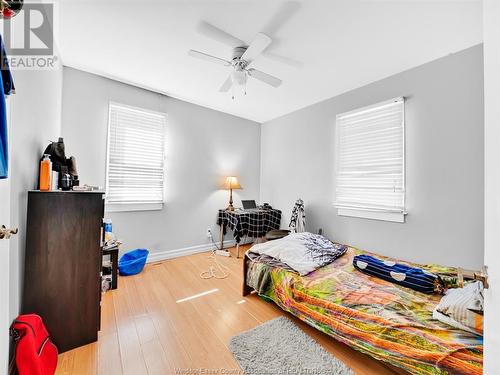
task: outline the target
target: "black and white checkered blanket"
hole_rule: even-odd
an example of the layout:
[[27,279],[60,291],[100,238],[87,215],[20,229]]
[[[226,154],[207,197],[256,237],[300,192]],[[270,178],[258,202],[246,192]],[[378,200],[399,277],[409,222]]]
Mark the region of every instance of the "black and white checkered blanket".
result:
[[281,211],[274,209],[268,209],[264,210],[232,211],[219,210],[217,223],[219,226],[223,225],[223,233],[226,234],[227,228],[233,231],[234,237],[238,244],[244,236],[255,238],[262,237],[271,230],[280,228],[281,218]]

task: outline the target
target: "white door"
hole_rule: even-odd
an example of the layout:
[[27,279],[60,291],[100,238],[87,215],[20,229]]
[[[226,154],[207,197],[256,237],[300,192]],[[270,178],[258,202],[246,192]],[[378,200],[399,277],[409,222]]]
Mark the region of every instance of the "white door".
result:
[[[9,333],[8,329],[10,325],[9,316],[9,244],[9,240],[4,239],[0,239],[0,374],[4,373],[7,374],[8,365]],[[10,229],[10,179],[0,179],[0,226],[3,225]],[[9,104],[10,99],[7,99],[7,108],[9,108]],[[9,121],[10,119],[9,113],[7,113]]]

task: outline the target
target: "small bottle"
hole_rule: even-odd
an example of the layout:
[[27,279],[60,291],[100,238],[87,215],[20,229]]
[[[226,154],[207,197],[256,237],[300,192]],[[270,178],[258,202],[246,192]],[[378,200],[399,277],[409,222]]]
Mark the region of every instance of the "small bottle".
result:
[[44,154],[42,161],[40,163],[40,179],[39,183],[40,187],[40,191],[50,191],[52,186],[51,187],[52,168],[52,164],[50,160],[50,158],[48,154]]
[[103,219],[104,227],[105,242],[107,242],[113,239],[112,227],[112,223],[111,219],[105,218]]
[[59,179],[59,172],[55,171],[52,171],[51,180],[51,186],[52,184],[51,190],[55,191],[58,190],[59,186],[58,187]]

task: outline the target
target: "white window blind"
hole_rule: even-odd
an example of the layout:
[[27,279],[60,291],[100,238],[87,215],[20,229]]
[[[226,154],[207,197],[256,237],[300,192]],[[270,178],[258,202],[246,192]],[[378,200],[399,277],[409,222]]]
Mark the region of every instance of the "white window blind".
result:
[[109,110],[106,194],[107,211],[123,211],[157,209],[161,209],[163,205],[164,179],[164,136],[166,121],[165,114],[150,111],[118,104],[110,103]]
[[404,221],[405,206],[405,173],[404,98],[400,97],[374,105],[338,115],[336,120],[337,126],[337,164],[336,187],[336,205],[340,215],[345,215],[395,221]]

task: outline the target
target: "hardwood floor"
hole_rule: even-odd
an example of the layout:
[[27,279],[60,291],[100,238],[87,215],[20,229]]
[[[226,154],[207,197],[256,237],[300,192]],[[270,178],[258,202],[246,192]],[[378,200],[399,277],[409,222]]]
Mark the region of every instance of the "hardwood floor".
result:
[[177,369],[220,369],[240,369],[227,346],[229,339],[235,335],[281,315],[286,315],[336,357],[346,363],[359,375],[393,375],[401,372],[385,366],[376,360],[355,351],[303,323],[299,320],[284,312],[274,304],[265,302],[255,295],[241,298],[242,259],[218,257],[219,261],[229,267],[229,278],[203,280],[199,275],[210,266],[207,252],[146,265],[145,271],[136,276],[119,278],[119,290],[104,293],[102,303],[102,325],[98,342],[61,354],[56,375],[98,374],[109,375],[175,374]]

